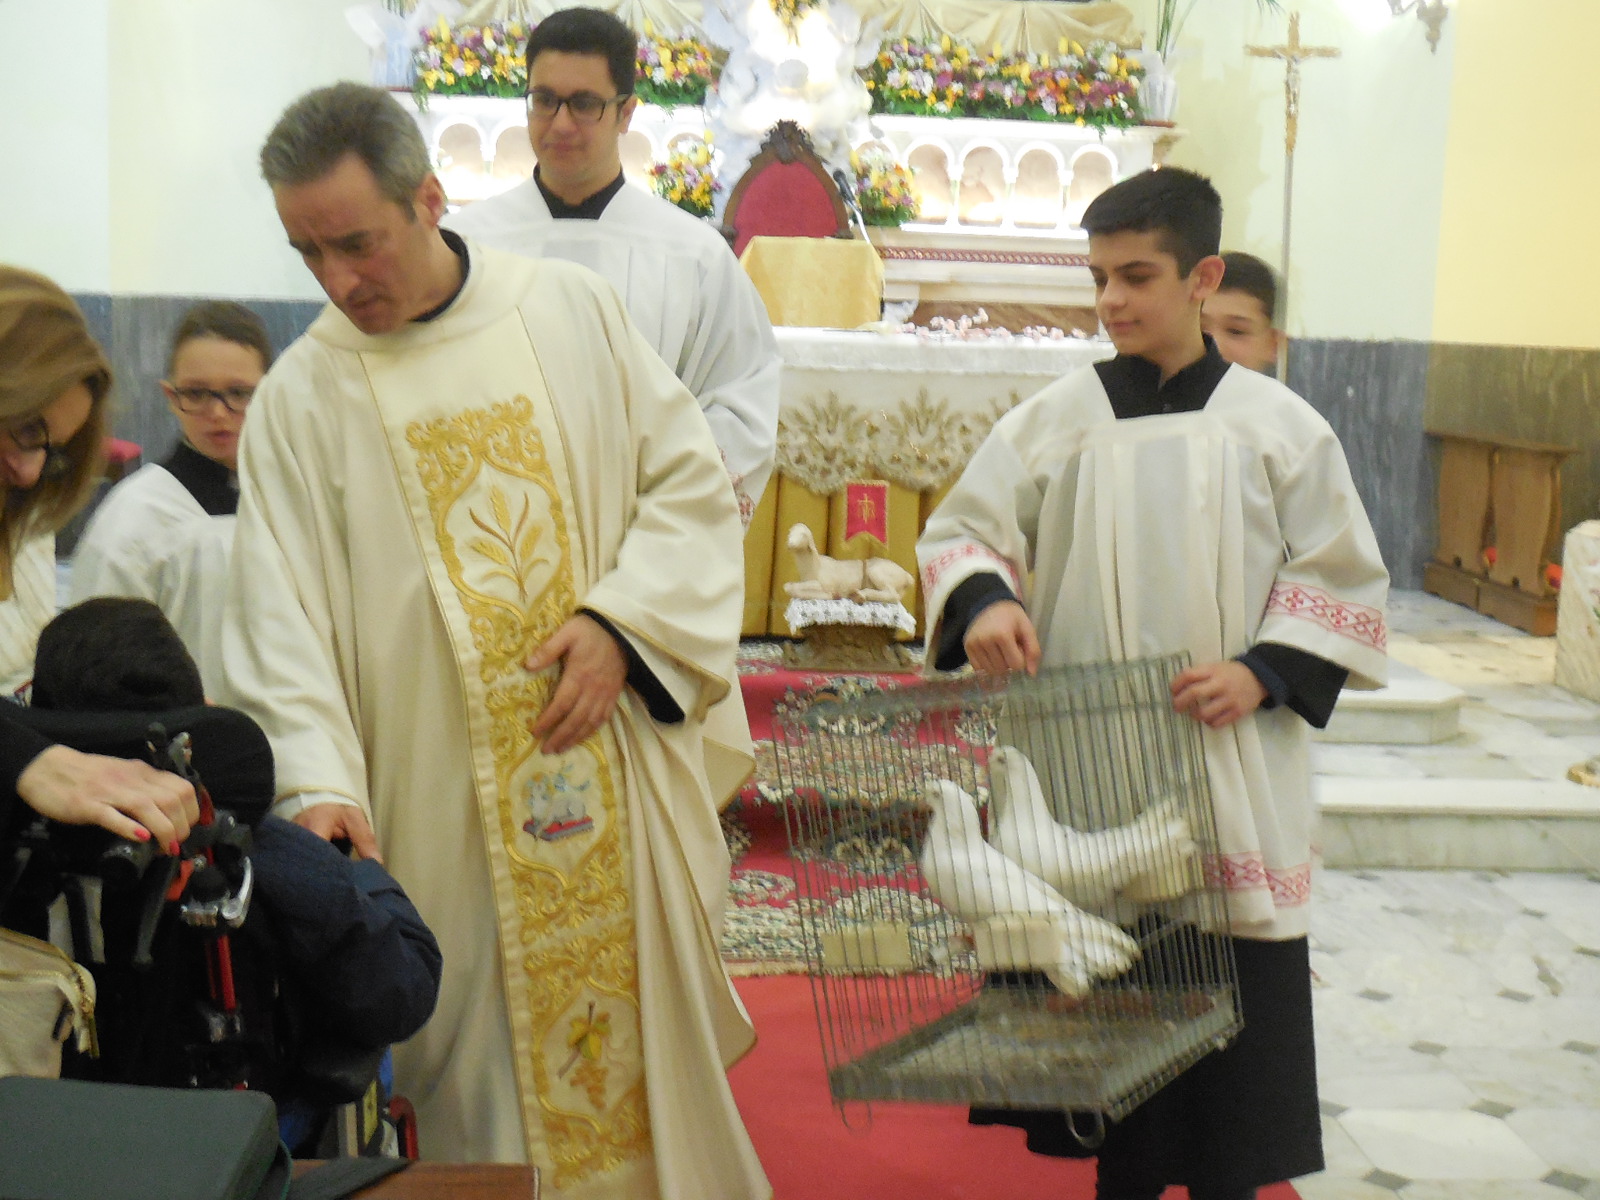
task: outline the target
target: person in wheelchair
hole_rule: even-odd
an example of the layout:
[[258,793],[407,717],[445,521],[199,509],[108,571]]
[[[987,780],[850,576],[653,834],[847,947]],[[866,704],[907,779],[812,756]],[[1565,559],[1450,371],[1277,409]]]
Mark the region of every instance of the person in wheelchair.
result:
[[[252,720],[232,710],[206,706],[199,671],[174,627],[155,604],[139,599],[100,597],[60,612],[40,633],[28,720],[64,742],[86,727],[101,753],[107,729],[119,725],[128,750],[148,739],[152,721],[170,733],[191,731],[194,775],[209,794],[224,826],[235,820],[247,830],[252,897],[230,957],[243,995],[253,989],[271,1015],[245,1015],[239,1070],[247,1072],[249,1085],[272,1093],[282,1113],[298,1113],[302,1145],[314,1139],[319,1122],[308,1115],[357,1098],[371,1080],[387,1045],[410,1037],[427,1022],[437,999],[443,961],[436,941],[397,882],[377,861],[352,859],[318,835],[265,813],[273,793],[269,749]],[[196,1078],[191,1054],[151,1028],[148,1014],[139,1022],[109,1012],[101,1020],[105,1064],[78,1064],[74,1073],[142,1084],[233,1086],[226,1078]],[[109,900],[102,904],[103,938],[109,940],[113,914]],[[90,947],[74,945],[75,956],[90,964]],[[166,947],[158,940],[153,951],[158,964]],[[144,989],[137,998],[147,1008],[153,997]],[[262,1028],[277,1045],[262,1045]],[[215,885],[238,890],[236,879]]]

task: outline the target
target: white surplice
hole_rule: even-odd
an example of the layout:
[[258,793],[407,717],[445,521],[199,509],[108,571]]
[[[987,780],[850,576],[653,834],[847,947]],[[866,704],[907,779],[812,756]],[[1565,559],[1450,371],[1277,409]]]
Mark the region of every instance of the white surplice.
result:
[[[1072,373],[1002,417],[927,524],[918,549],[934,646],[940,634],[937,620],[956,585],[979,572],[999,572],[1022,599],[1039,634],[1045,666],[1189,652],[1196,665],[1230,659],[1262,641],[1296,647],[1348,669],[1352,688],[1381,687],[1386,679],[1386,570],[1337,438],[1321,415],[1279,383],[1234,365],[1201,411],[1117,420],[1098,374],[1090,367]],[[1214,871],[1226,890],[1234,933],[1281,940],[1306,933],[1314,834],[1308,725],[1284,706],[1258,712],[1222,730],[1201,730],[1221,843]]]
[[25,536],[16,552],[12,564],[13,594],[0,602],[0,693],[12,693],[31,679],[39,634],[56,613],[57,584],[54,534]]
[[[739,518],[716,448],[689,395],[627,321],[619,299],[598,277],[565,263],[518,258],[473,245],[467,284],[443,315],[381,337],[364,336],[331,306],[277,362],[258,389],[242,444],[240,509],[224,647],[230,701],[263,722],[276,754],[280,802],[305,793],[339,793],[369,810],[385,860],[439,938],[446,967],[438,1011],[419,1035],[396,1049],[396,1086],[416,1104],[424,1154],[436,1160],[535,1161],[554,1197],[764,1198],[771,1193],[735,1108],[724,1069],[751,1046],[754,1035],[717,953],[729,862],[715,807],[751,764],[734,668],[742,599]],[[630,688],[601,731],[562,757],[539,753],[527,730],[554,687],[555,669],[531,676],[521,662],[582,605],[621,629],[688,716],[675,726],[655,723]]]
[[504,193],[475,203],[446,218],[445,225],[494,247],[532,257],[554,257],[589,267],[608,281],[622,296],[630,316],[644,337],[697,398],[721,450],[746,519],[763,492],[774,463],[779,405],[780,355],[762,299],[723,238],[704,222],[634,185],[625,183],[597,219],[553,218],[532,178]]
[[181,481],[159,464],[148,464],[112,488],[97,509],[75,550],[71,575],[72,604],[96,596],[126,596],[147,599],[157,604],[171,621],[200,668],[207,695],[219,695],[221,625],[236,517],[208,515]]

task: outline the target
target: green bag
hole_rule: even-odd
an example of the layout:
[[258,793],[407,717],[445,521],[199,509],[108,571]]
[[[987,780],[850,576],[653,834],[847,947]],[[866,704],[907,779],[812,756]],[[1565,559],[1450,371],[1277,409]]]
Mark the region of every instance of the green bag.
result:
[[271,1098],[260,1092],[170,1089],[15,1076],[0,1079],[0,1196],[14,1200],[282,1200],[289,1194],[290,1160],[278,1137],[276,1110]]

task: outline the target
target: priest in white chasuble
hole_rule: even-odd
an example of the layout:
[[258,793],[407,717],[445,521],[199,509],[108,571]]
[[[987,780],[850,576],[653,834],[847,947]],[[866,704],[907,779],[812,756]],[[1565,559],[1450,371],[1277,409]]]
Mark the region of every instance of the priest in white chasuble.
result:
[[528,132],[538,163],[533,177],[505,193],[470,205],[445,219],[446,226],[495,247],[534,257],[553,257],[579,263],[602,275],[621,295],[635,325],[698,400],[720,448],[747,523],[773,468],[778,423],[780,356],[764,304],[723,237],[702,220],[624,181],[618,143],[635,109],[636,35],[616,17],[592,8],[570,8],[543,17],[526,46],[529,87]]
[[386,92],[343,83],[305,95],[285,112],[261,153],[285,231],[333,302],[261,383],[242,448],[240,509],[224,656],[232,700],[265,725],[277,756],[279,812],[384,859],[438,936],[447,966],[438,1010],[424,1031],[395,1050],[396,1087],[416,1104],[423,1152],[433,1160],[534,1162],[554,1197],[769,1197],[771,1192],[734,1106],[724,1070],[753,1044],[753,1033],[717,953],[728,866],[716,808],[751,765],[733,669],[743,592],[738,512],[714,443],[689,394],[643,341],[604,281],[571,264],[506,256],[437,230],[445,200],[413,121]]

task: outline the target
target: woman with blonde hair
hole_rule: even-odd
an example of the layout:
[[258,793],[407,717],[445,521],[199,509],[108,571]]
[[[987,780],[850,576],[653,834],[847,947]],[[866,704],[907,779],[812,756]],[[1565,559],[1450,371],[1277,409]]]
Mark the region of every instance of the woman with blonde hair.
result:
[[[42,275],[0,263],[0,601],[9,605],[16,597],[20,569],[30,555],[86,503],[98,477],[111,373],[106,357],[87,329],[82,313],[65,291]],[[137,762],[84,754],[45,741],[0,713],[0,835],[11,825],[13,793],[36,812],[69,824],[98,824],[122,836],[156,844],[174,854],[198,814],[193,790],[184,780]],[[0,646],[0,658],[31,660],[37,633],[20,620],[0,629],[11,645]]]

